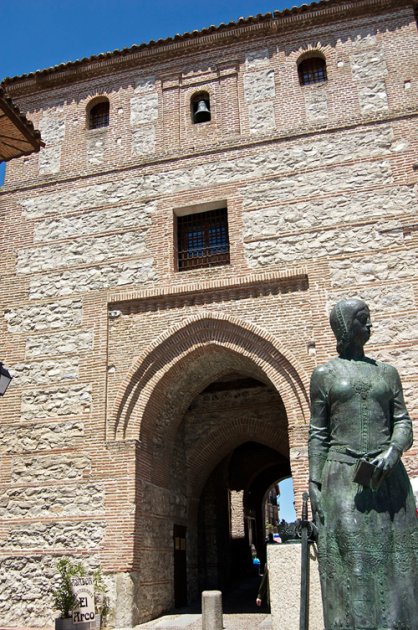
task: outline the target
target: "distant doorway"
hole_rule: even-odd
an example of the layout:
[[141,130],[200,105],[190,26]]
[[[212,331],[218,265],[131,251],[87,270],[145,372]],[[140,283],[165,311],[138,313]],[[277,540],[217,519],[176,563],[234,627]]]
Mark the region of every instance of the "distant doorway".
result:
[[186,526],[174,525],[173,530],[174,556],[174,589],[175,607],[180,608],[187,605],[187,573],[186,550]]

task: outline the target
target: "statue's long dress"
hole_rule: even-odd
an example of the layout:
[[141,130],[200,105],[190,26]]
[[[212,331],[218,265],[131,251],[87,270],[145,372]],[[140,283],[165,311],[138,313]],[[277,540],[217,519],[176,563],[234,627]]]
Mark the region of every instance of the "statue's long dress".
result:
[[312,413],[309,444],[310,472],[311,479],[322,484],[321,503],[326,519],[319,532],[318,551],[326,630],[356,629],[391,630],[416,630],[418,626],[418,533],[414,497],[403,463],[398,463],[376,492],[353,482],[354,467],[360,456],[367,455],[371,458],[393,444],[404,450],[410,447],[412,442],[411,422],[405,407],[399,376],[394,367],[369,359],[353,360],[337,358],[316,369],[312,375],[311,386]]

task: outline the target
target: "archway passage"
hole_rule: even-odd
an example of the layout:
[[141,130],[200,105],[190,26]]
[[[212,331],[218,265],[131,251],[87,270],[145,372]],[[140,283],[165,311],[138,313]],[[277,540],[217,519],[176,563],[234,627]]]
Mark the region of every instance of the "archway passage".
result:
[[[170,476],[154,474],[150,483],[143,478],[138,479],[142,497],[149,497],[138,505],[137,530],[145,530],[148,546],[154,547],[154,557],[161,559],[161,565],[150,575],[146,573],[142,561],[145,549],[137,548],[137,559],[144,581],[156,576],[165,581],[169,595],[164,607],[181,606],[199,601],[201,590],[219,588],[226,594],[243,585],[248,591],[247,596],[225,601],[230,610],[258,612],[254,602],[259,581],[258,570],[252,565],[251,546],[255,547],[262,567],[265,561],[265,522],[262,502],[273,482],[290,475],[290,465],[287,415],[283,401],[275,388],[249,360],[227,349],[216,346],[206,348],[206,352],[198,355],[178,378],[177,404],[183,409],[181,418],[176,420],[176,434],[166,431],[169,441],[161,440],[155,432],[153,444],[153,461],[170,468]],[[204,387],[189,402],[184,410],[188,387],[195,387],[199,375]],[[165,412],[176,418],[174,389],[170,398],[173,407]],[[218,373],[218,377],[207,384],[207,376]],[[169,541],[173,535],[172,550],[163,541]],[[141,471],[140,453],[137,470]],[[151,503],[153,514],[147,508]]]
[[[230,591],[241,593],[239,600],[232,598],[226,600],[229,611],[241,612],[245,610],[256,612],[254,605],[256,591],[259,581],[259,569],[265,564],[265,530],[264,499],[267,491],[276,480],[290,475],[286,413],[280,397],[271,385],[236,373],[231,373],[215,381],[196,397],[184,417],[187,431],[193,431],[193,425],[197,422],[212,427],[221,434],[225,425],[235,423],[239,428],[229,443],[229,451],[210,473],[199,498],[197,526],[198,540],[197,548],[198,580],[199,590],[220,588],[225,595]],[[254,427],[258,427],[260,436],[264,443],[254,439]],[[260,566],[253,564],[254,552],[260,561]],[[250,598],[243,596],[243,589],[252,593]],[[279,427],[281,438],[274,437]],[[190,597],[196,595],[191,588]]]
[[255,544],[263,561],[265,524],[262,513],[263,498],[273,482],[290,475],[289,434],[295,442],[306,430],[306,402],[305,375],[292,365],[290,357],[275,339],[254,326],[251,332],[225,318],[206,317],[190,322],[157,344],[133,366],[128,387],[120,397],[115,427],[122,439],[134,438],[136,429],[139,433],[136,450],[135,528],[132,569],[138,577],[138,612],[141,620],[155,617],[174,606],[198,600],[201,590],[208,588],[228,588],[234,580],[251,572],[250,543]]

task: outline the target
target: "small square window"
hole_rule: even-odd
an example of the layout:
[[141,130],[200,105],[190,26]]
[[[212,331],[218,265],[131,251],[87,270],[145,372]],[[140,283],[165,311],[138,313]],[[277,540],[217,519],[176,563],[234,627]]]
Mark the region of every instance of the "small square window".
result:
[[177,222],[177,270],[181,271],[230,264],[227,208],[175,217]]

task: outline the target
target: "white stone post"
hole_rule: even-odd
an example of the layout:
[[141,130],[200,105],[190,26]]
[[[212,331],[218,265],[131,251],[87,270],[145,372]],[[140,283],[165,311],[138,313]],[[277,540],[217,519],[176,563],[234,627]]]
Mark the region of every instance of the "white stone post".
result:
[[[267,546],[267,558],[269,573],[269,585],[272,625],[272,630],[297,630],[299,626],[300,602],[301,568],[301,543],[285,543],[284,544]],[[316,547],[317,546],[309,544],[310,564],[309,607],[309,630],[324,630],[323,622],[322,605]]]
[[202,630],[222,630],[223,626],[222,599],[222,595],[221,591],[214,590],[210,591],[202,591]]

